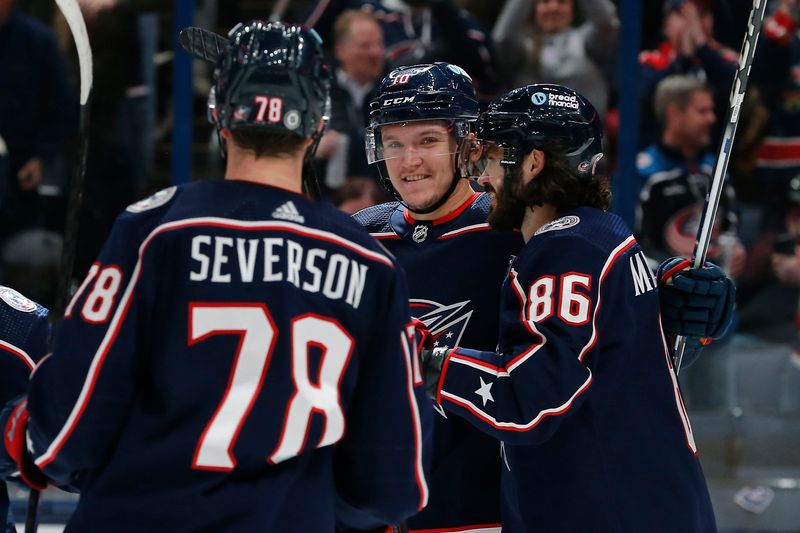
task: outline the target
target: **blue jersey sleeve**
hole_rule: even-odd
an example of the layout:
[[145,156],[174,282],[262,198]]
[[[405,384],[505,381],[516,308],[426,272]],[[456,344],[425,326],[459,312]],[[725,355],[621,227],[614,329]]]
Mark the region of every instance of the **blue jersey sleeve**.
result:
[[[444,407],[466,418],[485,432],[512,444],[536,444],[551,438],[563,419],[576,411],[591,392],[593,375],[583,358],[597,341],[595,320],[600,301],[598,290],[610,260],[609,254],[588,240],[578,236],[548,236],[528,242],[505,282],[501,326],[501,340],[498,353],[456,348],[448,355],[441,377],[437,399]],[[636,244],[632,237],[622,244]]]
[[98,259],[93,265],[66,310],[53,353],[39,364],[31,379],[28,402],[30,417],[28,433],[32,455],[36,464],[49,478],[62,485],[80,486],[79,473],[97,467],[107,458],[123,424],[134,393],[135,371],[134,359],[139,347],[137,315],[140,295],[136,291],[139,269],[138,250],[141,243],[133,223],[134,217],[126,213],[118,219]]
[[49,329],[47,319],[48,313],[47,309],[35,303],[11,288],[0,286],[0,402],[4,403],[26,392],[30,374],[35,364],[46,354]]
[[[337,519],[342,526],[363,530],[398,523],[421,510],[428,502],[427,475],[430,461],[431,405],[425,393],[416,350],[414,331],[408,316],[408,293],[402,272],[398,265],[392,286],[387,289],[387,307],[379,323],[385,324],[385,330],[375,331],[359,372],[359,380],[347,416],[347,433],[336,449]],[[406,379],[397,380],[398,374]]]

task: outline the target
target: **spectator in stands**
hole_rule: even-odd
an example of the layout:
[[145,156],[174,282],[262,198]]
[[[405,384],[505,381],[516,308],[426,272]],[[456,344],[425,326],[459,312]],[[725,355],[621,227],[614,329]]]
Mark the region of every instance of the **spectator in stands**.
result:
[[0,243],[14,233],[23,229],[41,226],[46,222],[38,189],[45,177],[62,178],[48,175],[58,157],[63,154],[65,142],[77,128],[78,100],[68,83],[65,63],[51,29],[19,11],[14,0],[1,0],[0,6],[0,136],[4,139],[7,150],[6,180],[0,188],[6,190],[0,196]]
[[800,175],[791,180],[787,196],[788,204],[786,211],[784,223],[784,232],[775,239],[772,257],[772,267],[776,277],[782,283],[787,285],[800,286],[800,238]]
[[316,26],[325,38],[333,21],[344,9],[360,9],[373,14],[383,28],[389,70],[399,66],[442,61],[457,64],[472,75],[480,100],[487,101],[499,93],[494,65],[494,53],[490,37],[478,20],[465,10],[459,9],[454,0],[332,0]]
[[[510,88],[535,83],[554,83],[568,86],[580,93],[591,101],[601,116],[605,116],[609,98],[609,83],[606,70],[617,49],[619,22],[614,4],[609,0],[576,0],[507,0],[492,31],[493,39],[501,53],[497,55],[499,72]],[[579,10],[585,21],[579,25],[575,25],[575,10]]]
[[349,176],[372,175],[374,170],[368,165],[364,150],[364,126],[368,120],[365,105],[374,86],[383,76],[385,65],[385,52],[382,29],[371,14],[358,10],[346,10],[335,20],[333,35],[333,50],[336,61],[331,90],[331,122],[328,130],[321,140],[315,157],[327,161],[321,170],[323,177],[322,184],[326,191],[334,191],[343,185]]
[[640,140],[644,145],[654,142],[658,136],[658,127],[652,114],[653,98],[656,86],[666,77],[675,74],[690,74],[707,79],[713,92],[716,112],[721,115],[727,107],[730,91],[730,86],[738,65],[738,52],[717,43],[713,37],[713,16],[711,0],[666,0],[664,4],[664,16],[662,24],[663,41],[657,50],[647,50],[640,53],[642,102],[642,134]]
[[[765,213],[764,227],[782,226],[785,211],[783,203],[791,179],[800,173],[800,39],[796,31],[798,19],[798,0],[781,0],[773,16],[766,20],[762,32],[767,39],[764,44],[771,42],[779,43],[787,54],[785,67],[780,67],[781,56],[772,53],[767,65],[779,78],[773,90],[762,90],[764,103],[770,111],[770,119],[757,156],[753,184],[761,192]],[[778,215],[775,221],[771,219],[774,214]]]
[[[654,114],[661,128],[660,139],[640,153],[636,161],[642,187],[637,211],[636,236],[648,259],[657,263],[671,256],[692,256],[698,228],[713,174],[716,156],[708,151],[716,118],[711,89],[705,80],[689,74],[676,74],[664,78],[657,86],[654,99]],[[704,350],[704,355],[694,364],[681,373],[681,387],[688,405],[696,409],[724,410],[734,407],[729,369],[731,364],[730,343],[718,340]],[[735,203],[735,192],[727,179],[723,189],[707,259],[722,267],[729,276],[735,279],[743,273],[747,254],[738,236],[738,220]],[[728,339],[735,330],[732,326],[728,331]]]
[[[657,88],[655,98],[655,115],[662,127],[660,141],[648,147],[638,155],[637,164],[641,182],[640,201],[637,212],[637,225],[638,239],[649,258],[657,262],[672,256],[691,256],[705,199],[713,173],[715,155],[707,151],[711,138],[711,129],[716,121],[711,90],[704,80],[690,75],[674,75],[664,79]],[[738,238],[734,191],[729,183],[724,188],[708,259],[723,267],[728,275],[735,278],[742,273],[746,254]]]

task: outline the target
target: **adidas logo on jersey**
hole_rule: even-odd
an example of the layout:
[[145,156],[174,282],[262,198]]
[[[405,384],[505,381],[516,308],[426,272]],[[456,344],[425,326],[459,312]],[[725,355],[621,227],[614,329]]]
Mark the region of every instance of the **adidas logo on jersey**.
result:
[[288,201],[274,210],[272,214],[273,218],[286,220],[299,223],[305,223],[305,218],[301,215],[292,201]]

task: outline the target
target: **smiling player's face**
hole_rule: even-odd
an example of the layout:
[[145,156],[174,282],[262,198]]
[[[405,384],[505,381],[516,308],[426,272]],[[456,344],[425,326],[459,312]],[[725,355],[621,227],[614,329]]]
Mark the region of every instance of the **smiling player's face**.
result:
[[454,179],[454,156],[457,145],[449,123],[442,121],[422,121],[383,126],[381,133],[386,165],[392,185],[412,211],[426,209],[434,205],[446,194]]

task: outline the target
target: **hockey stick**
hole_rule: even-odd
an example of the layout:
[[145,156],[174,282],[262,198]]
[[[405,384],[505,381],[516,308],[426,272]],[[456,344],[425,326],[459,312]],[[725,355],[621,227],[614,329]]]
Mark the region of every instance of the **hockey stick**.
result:
[[269,17],[269,21],[278,21],[282,20],[289,5],[290,0],[278,0],[273,7]]
[[64,243],[62,251],[60,273],[55,305],[51,314],[51,322],[61,319],[69,294],[69,290],[75,254],[80,209],[82,200],[86,169],[90,115],[89,101],[92,87],[92,54],[86,26],[77,0],[55,0],[69,26],[78,52],[80,71],[80,111],[79,148],[68,204]]
[[[726,126],[719,149],[713,177],[698,230],[692,261],[693,268],[700,268],[705,262],[724,183],[734,138],[739,121],[741,108],[744,99],[758,39],[765,15],[767,0],[754,0],[748,23],[748,27],[740,53],[738,70],[731,89],[730,106],[726,118]],[[675,341],[674,367],[676,376],[679,373],[686,345],[686,337],[678,336]]]
[[[92,85],[92,54],[87,29],[77,0],[55,0],[71,31],[78,53],[80,76],[80,103],[79,150],[68,202],[64,241],[62,249],[56,297],[50,316],[50,323],[54,324],[62,317],[68,297],[75,254],[79,215],[85,178],[88,143],[89,113],[89,101]],[[38,509],[41,491],[31,488],[28,498],[25,527],[25,533],[36,533],[38,526]]]

